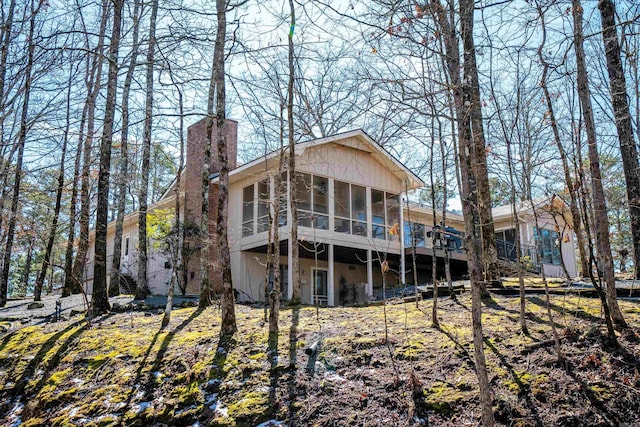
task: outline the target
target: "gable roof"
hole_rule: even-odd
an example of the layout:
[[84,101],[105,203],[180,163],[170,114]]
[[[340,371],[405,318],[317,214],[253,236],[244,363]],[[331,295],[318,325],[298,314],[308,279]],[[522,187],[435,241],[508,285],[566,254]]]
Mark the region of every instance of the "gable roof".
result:
[[[372,155],[375,159],[386,167],[392,173],[401,180],[408,179],[408,189],[413,189],[426,185],[418,176],[362,130],[359,129],[342,133],[327,137],[300,142],[296,144],[296,155],[298,156],[306,150],[315,147],[332,143],[365,151]],[[229,175],[230,183],[244,176],[246,172],[256,168],[264,168],[264,163],[279,156],[280,150],[275,150],[229,171]],[[219,176],[211,176],[211,182],[217,182]],[[357,146],[351,142],[355,139],[358,143]]]

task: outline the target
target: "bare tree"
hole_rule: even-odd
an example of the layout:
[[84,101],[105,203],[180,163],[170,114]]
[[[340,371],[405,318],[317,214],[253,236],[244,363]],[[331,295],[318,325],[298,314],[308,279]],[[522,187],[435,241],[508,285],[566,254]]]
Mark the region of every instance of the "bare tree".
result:
[[110,168],[113,137],[113,127],[116,105],[115,107],[118,72],[118,53],[120,41],[122,14],[124,0],[112,0],[114,5],[113,12],[113,24],[109,52],[109,63],[103,132],[100,145],[100,160],[98,180],[98,193],[96,215],[95,248],[95,257],[92,306],[94,315],[99,315],[107,312],[110,308],[107,291],[107,276],[106,272],[107,262],[107,236]]
[[[91,201],[90,196],[90,186],[91,176],[90,171],[93,158],[92,153],[95,128],[95,115],[97,98],[101,88],[104,53],[104,42],[109,14],[109,0],[103,0],[102,5],[100,26],[97,44],[92,57],[91,66],[87,73],[86,84],[87,90],[86,109],[87,113],[86,120],[86,132],[82,150],[82,164],[81,177],[80,200],[78,247],[72,269],[65,271],[65,288],[80,290],[80,286],[84,272],[89,242],[89,226]],[[70,229],[70,236],[67,251],[67,259],[66,263],[70,263],[73,256],[72,237]],[[83,29],[87,40],[89,33],[85,25]],[[88,47],[88,40],[84,42]]]
[[593,199],[593,208],[594,224],[596,228],[596,237],[599,280],[603,279],[606,285],[607,305],[614,322],[621,326],[627,326],[617,302],[613,261],[609,233],[609,224],[600,168],[600,164],[592,105],[583,44],[582,17],[583,10],[579,0],[572,0],[572,6],[574,25],[574,42],[576,58],[578,91],[587,137]]
[[[489,383],[484,352],[481,313],[481,283],[488,278],[483,276],[483,272],[479,262],[490,264],[497,258],[491,213],[491,206],[486,165],[486,157],[480,105],[478,76],[475,59],[476,52],[473,38],[474,4],[473,0],[460,0],[459,5],[461,33],[464,55],[464,76],[462,80],[461,97],[457,102],[460,116],[458,129],[460,145],[459,150],[461,170],[462,191],[461,195],[465,225],[467,235],[465,246],[467,251],[472,290],[472,317],[474,352],[476,364],[476,371],[480,388],[480,399],[482,411],[482,422],[485,427],[493,426],[495,422],[492,406],[491,390]],[[477,192],[477,199],[471,198],[471,192]],[[448,49],[447,56],[452,57],[452,52]],[[491,249],[496,256],[491,257]],[[484,256],[480,256],[481,251],[485,251]],[[486,235],[490,229],[491,236]],[[494,246],[488,248],[489,243]]]
[[32,73],[34,62],[35,41],[34,37],[36,24],[36,17],[41,8],[42,2],[36,7],[34,0],[30,4],[29,34],[27,38],[27,63],[24,72],[23,102],[21,111],[20,126],[17,143],[18,147],[16,162],[10,213],[7,228],[7,234],[4,252],[4,257],[0,279],[0,306],[6,306],[7,297],[9,274],[13,243],[16,226],[24,157],[24,151],[28,129],[29,104],[31,92],[32,78]]
[[638,151],[634,140],[629,103],[627,99],[627,88],[625,76],[621,60],[621,51],[616,29],[615,15],[616,11],[614,3],[610,0],[599,0],[598,7],[600,11],[602,24],[602,31],[609,78],[611,99],[617,129],[626,184],[626,188],[631,225],[631,232],[633,236],[634,262],[635,267],[634,278],[640,279],[640,167],[638,161]]
[[129,62],[123,85],[121,109],[122,123],[120,143],[120,169],[117,184],[117,214],[115,226],[114,245],[109,290],[109,295],[114,296],[119,294],[120,290],[121,272],[122,240],[123,228],[126,206],[126,196],[128,180],[129,156],[129,104],[130,92],[137,61],[139,46],[139,25],[141,5],[141,0],[135,0],[132,21],[133,30],[132,37],[132,45]]
[[139,191],[138,240],[138,277],[135,298],[138,300],[144,300],[149,293],[147,278],[148,256],[147,227],[148,190],[149,182],[149,169],[151,145],[152,133],[154,89],[154,62],[156,38],[156,25],[158,9],[158,0],[152,2],[149,30],[149,35],[146,66],[146,85],[145,112],[143,138],[143,146],[141,176],[141,181]]
[[56,198],[52,221],[50,229],[44,256],[40,272],[37,277],[34,290],[34,301],[40,301],[42,290],[46,275],[51,263],[51,256],[56,236],[59,216],[61,208],[64,185],[65,166],[71,115],[71,105],[70,107],[72,86],[74,75],[74,66],[70,66],[69,75],[69,81],[66,94],[66,120],[63,137],[59,170],[57,179]]
[[[214,71],[216,90],[216,121],[218,158],[220,165],[219,190],[216,228],[220,255],[220,265],[222,276],[221,308],[222,312],[221,327],[221,335],[230,335],[236,332],[237,328],[235,314],[235,302],[232,279],[229,244],[227,235],[229,176],[228,153],[225,133],[226,119],[225,57],[226,17],[226,0],[216,0],[216,6],[218,26],[216,36],[214,55]],[[208,138],[211,133],[207,132]]]
[[296,159],[294,133],[294,114],[293,110],[294,96],[294,49],[293,38],[295,27],[295,10],[293,0],[289,0],[290,16],[290,30],[288,38],[288,70],[289,74],[287,104],[289,157],[289,183],[290,195],[289,206],[291,213],[290,235],[291,247],[291,253],[288,255],[292,258],[291,265],[292,289],[291,304],[300,304],[301,292],[299,266],[298,222],[297,202],[296,198],[297,190]]

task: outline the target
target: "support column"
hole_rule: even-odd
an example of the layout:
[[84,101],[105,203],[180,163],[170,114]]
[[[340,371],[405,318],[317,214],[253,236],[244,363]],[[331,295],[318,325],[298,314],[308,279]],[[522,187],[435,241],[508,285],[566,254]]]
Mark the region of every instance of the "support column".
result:
[[367,281],[366,292],[368,299],[371,299],[373,295],[373,278],[372,255],[372,250],[368,249],[367,252]]
[[334,286],[334,245],[329,243],[328,253],[328,257],[327,292],[327,306],[332,307],[335,305],[334,300],[334,295],[335,291]]

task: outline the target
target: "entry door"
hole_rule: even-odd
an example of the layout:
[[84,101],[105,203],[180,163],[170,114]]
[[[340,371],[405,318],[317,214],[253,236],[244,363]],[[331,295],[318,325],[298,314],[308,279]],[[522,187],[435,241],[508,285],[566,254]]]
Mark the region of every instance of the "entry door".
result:
[[327,305],[327,270],[319,270],[313,269],[314,277],[314,295],[316,300],[319,305]]

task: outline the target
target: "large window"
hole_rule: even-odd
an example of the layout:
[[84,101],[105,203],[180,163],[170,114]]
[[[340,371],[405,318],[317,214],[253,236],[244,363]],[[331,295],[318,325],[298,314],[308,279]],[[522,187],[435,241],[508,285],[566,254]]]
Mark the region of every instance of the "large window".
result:
[[254,222],[257,222],[257,233],[268,231],[269,221],[270,198],[269,181],[264,180],[243,188],[242,233],[243,237],[254,235]]
[[334,181],[334,202],[335,232],[355,234],[354,235],[366,236],[366,224],[367,220],[366,203],[366,188],[340,181]]
[[302,173],[296,174],[296,201],[298,209],[298,225],[308,227],[312,227],[327,230],[329,225],[328,208],[328,178]]
[[374,238],[398,241],[400,233],[400,209],[399,196],[372,189],[371,194],[372,228],[372,237]]
[[543,263],[557,265],[561,265],[560,246],[560,234],[555,231],[535,228],[534,230],[537,244],[538,254]]
[[253,235],[254,206],[254,184],[243,188],[243,206],[242,229],[242,237]]
[[415,247],[425,247],[426,242],[425,239],[425,235],[426,229],[424,224],[416,223],[412,223],[405,221],[404,224],[404,241],[405,247],[413,247],[413,243],[412,239],[415,239]]

